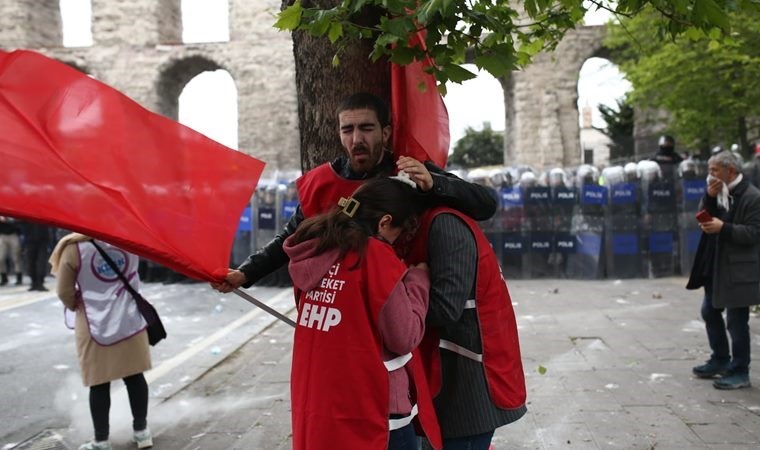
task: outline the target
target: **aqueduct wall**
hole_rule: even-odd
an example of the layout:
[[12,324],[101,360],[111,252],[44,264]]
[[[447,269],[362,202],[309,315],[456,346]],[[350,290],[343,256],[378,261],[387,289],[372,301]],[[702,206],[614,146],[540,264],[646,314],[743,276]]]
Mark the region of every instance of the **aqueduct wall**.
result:
[[92,31],[94,44],[90,47],[66,48],[62,46],[61,21],[58,1],[20,0],[0,0],[0,47],[6,50],[21,48],[33,49],[78,68],[121,91],[148,109],[176,120],[178,116],[178,97],[187,82],[205,70],[226,69],[235,81],[238,97],[239,149],[266,162],[268,172],[300,167],[296,91],[291,37],[289,33],[279,32],[271,26],[281,3],[275,0],[229,0],[230,42],[182,44],[181,0],[92,1]]
[[[278,0],[229,0],[230,41],[216,43],[182,44],[181,0],[92,1],[92,30],[94,43],[92,47],[68,48],[62,47],[61,22],[58,1],[20,0],[0,0],[0,46],[7,50],[18,48],[34,49],[78,68],[115,87],[147,108],[176,120],[178,116],[178,96],[188,81],[205,70],[226,69],[237,86],[239,149],[267,162],[267,171],[294,169],[300,167],[297,108],[291,34],[276,31],[272,26],[274,13],[281,7]],[[605,33],[604,26],[585,26],[571,31],[554,52],[537,56],[533,64],[503,80],[506,119],[505,164],[527,164],[539,168],[558,165],[571,166],[581,163],[581,154],[577,105],[577,81],[581,66],[590,57],[607,55],[602,43]],[[654,146],[651,130],[642,122],[637,125],[636,138],[637,154],[646,154]]]

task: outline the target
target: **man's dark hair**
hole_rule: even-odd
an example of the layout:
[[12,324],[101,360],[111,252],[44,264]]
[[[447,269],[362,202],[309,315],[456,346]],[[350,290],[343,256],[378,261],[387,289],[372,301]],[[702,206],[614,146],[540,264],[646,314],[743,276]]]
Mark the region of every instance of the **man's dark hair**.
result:
[[344,99],[338,107],[336,111],[336,116],[342,112],[347,110],[368,109],[374,111],[382,128],[387,127],[390,123],[389,110],[387,104],[380,98],[373,94],[366,92],[358,92]]

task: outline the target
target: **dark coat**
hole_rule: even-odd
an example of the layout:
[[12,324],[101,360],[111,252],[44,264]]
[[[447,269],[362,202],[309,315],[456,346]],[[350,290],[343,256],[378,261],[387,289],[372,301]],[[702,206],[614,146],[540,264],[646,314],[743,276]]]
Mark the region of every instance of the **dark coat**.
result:
[[[745,177],[732,192],[734,200],[731,210],[732,216],[715,237],[715,249],[711,269],[712,289],[712,303],[715,308],[725,308],[742,307],[760,304],[760,190],[751,185]],[[703,274],[709,236],[702,233],[692,269],[686,289],[695,289],[703,287],[708,280]],[[714,216],[719,215],[715,198],[705,195],[700,206],[706,209]]]

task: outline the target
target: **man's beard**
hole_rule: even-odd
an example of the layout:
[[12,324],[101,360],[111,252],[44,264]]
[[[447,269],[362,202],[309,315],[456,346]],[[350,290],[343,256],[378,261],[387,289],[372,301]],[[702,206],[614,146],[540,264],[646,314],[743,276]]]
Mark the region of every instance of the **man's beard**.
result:
[[[354,148],[351,153],[352,153],[351,162],[352,162],[351,167],[354,172],[363,173],[370,172],[379,162],[384,151],[381,143],[373,148],[370,148],[362,145]],[[362,157],[366,158],[365,161],[360,164],[354,160],[354,151],[359,150],[363,152]]]

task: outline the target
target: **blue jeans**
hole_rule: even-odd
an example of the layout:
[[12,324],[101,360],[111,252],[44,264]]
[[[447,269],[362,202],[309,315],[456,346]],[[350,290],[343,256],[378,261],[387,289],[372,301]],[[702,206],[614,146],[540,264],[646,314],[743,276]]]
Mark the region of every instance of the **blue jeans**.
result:
[[389,436],[388,450],[417,450],[419,445],[419,441],[414,428],[414,426],[411,422],[409,425],[395,430],[390,431]]
[[[712,352],[711,359],[721,363],[730,362],[730,369],[732,373],[749,374],[750,353],[749,307],[726,308],[726,321],[724,322],[722,308],[714,308],[711,301],[712,294],[710,288],[705,287],[705,294],[701,310],[702,317],[705,322],[708,341]],[[730,348],[726,331],[727,329],[731,339]]]

